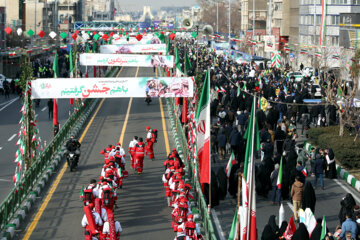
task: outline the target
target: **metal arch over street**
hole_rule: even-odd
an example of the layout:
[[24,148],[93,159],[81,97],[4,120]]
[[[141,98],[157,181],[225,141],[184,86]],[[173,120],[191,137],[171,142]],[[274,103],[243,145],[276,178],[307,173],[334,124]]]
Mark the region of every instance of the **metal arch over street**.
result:
[[74,30],[85,31],[118,31],[122,29],[134,28],[138,28],[140,24],[139,22],[123,22],[107,21],[109,22],[103,21],[86,22],[80,21],[78,21],[74,23]]

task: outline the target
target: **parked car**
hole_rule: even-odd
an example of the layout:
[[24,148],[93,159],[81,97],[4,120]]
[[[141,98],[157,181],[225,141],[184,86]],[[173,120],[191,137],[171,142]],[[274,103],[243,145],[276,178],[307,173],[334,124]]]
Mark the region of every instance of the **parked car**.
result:
[[300,72],[290,72],[288,75],[289,79],[294,78],[295,78],[295,82],[302,82],[303,76],[304,75]]

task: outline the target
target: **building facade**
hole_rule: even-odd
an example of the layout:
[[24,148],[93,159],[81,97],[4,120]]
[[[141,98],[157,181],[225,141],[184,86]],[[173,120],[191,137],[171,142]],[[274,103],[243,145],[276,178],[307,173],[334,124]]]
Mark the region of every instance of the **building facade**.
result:
[[342,46],[346,48],[359,48],[360,46],[360,13],[341,13],[340,16],[340,25],[339,23],[340,31],[339,42],[340,46]]
[[[299,12],[300,16],[299,29],[299,44],[309,44],[320,45],[319,40],[320,29],[322,13],[322,7],[321,0],[299,0]],[[360,0],[328,0],[325,32],[325,44],[328,46],[340,46],[340,14],[351,13],[360,13]]]

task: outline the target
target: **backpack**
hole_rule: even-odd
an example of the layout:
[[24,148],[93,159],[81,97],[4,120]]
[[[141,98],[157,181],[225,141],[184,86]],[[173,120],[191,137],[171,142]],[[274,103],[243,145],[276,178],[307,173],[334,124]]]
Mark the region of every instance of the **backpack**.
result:
[[102,197],[103,206],[106,208],[107,207],[111,207],[112,205],[112,193],[111,189],[107,188],[103,190]]
[[83,202],[84,206],[88,206],[91,202],[92,204],[94,200],[93,192],[93,189],[85,189],[83,192]]
[[154,142],[157,142],[158,132],[158,130],[157,129],[153,129],[152,132],[152,137],[154,140]]

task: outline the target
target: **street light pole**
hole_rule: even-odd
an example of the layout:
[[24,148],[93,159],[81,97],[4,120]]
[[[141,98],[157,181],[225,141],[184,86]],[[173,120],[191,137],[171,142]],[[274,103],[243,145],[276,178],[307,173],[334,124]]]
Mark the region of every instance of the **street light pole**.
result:
[[218,28],[219,22],[218,21],[219,15],[219,11],[218,6],[219,8],[219,2],[218,1],[216,2],[217,8],[217,24],[216,28],[217,30],[217,34],[219,32]]
[[37,25],[36,27],[37,23],[36,25],[37,19],[37,0],[35,0],[35,19],[34,17],[35,25],[35,36],[37,33],[37,28],[36,30]]
[[229,0],[229,11],[228,16],[229,20],[228,18],[229,26],[229,33],[228,37],[229,47],[228,46],[229,50],[229,59],[230,57],[230,51],[231,47],[230,46],[231,30],[231,11],[230,13],[231,5],[231,0]]

